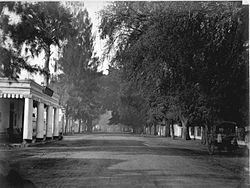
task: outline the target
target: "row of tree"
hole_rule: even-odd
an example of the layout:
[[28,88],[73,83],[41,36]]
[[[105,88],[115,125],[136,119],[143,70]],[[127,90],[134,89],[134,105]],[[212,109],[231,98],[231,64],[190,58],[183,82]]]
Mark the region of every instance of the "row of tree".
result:
[[[93,121],[103,109],[98,100],[99,89],[98,80],[102,74],[96,70],[100,61],[95,57],[93,45],[92,24],[83,3],[79,2],[64,3],[56,2],[2,2],[0,5],[1,18],[0,16],[0,31],[1,35],[0,44],[0,71],[2,76],[12,79],[17,79],[21,69],[25,69],[31,72],[38,72],[45,75],[45,85],[50,87],[56,92],[60,94],[60,104],[64,107],[66,116],[66,131],[69,118],[78,120],[87,124],[90,131]],[[55,52],[51,49],[58,49],[59,59],[54,61],[54,68],[62,74],[56,76],[51,74],[49,69],[51,62],[51,55]],[[44,65],[30,65],[27,61],[45,53],[45,60]]]
[[[91,130],[92,122],[98,115],[107,109],[112,110],[113,116],[110,123],[123,123],[139,129],[143,126],[155,126],[160,123],[164,124],[168,127],[175,122],[181,122],[183,129],[183,138],[188,139],[188,126],[201,125],[207,130],[217,121],[222,120],[236,121],[240,125],[247,125],[248,121],[248,7],[242,6],[240,2],[114,2],[101,11],[101,23],[99,27],[102,38],[107,40],[106,55],[111,54],[113,57],[108,75],[104,75],[96,70],[100,62],[93,52],[93,37],[91,32],[92,26],[88,14],[82,3],[36,2],[31,3],[23,2],[2,2],[0,6],[1,15],[0,20],[0,64],[0,75],[16,79],[22,68],[41,73],[46,75],[46,86],[52,76],[50,86],[60,94],[61,102],[66,112],[66,119],[72,118],[88,124],[88,130]],[[49,67],[53,47],[58,47],[60,55],[59,61],[55,61],[54,67],[63,73],[55,77],[50,74]],[[31,66],[27,60],[41,54],[45,53],[45,66]]]
[[72,21],[73,27],[75,30],[76,34],[69,38],[68,42],[64,48],[62,53],[62,57],[58,60],[59,68],[64,72],[58,77],[51,82],[55,85],[52,87],[57,88],[58,93],[61,93],[61,103],[65,108],[66,122],[65,131],[68,126],[68,119],[71,118],[74,120],[79,120],[79,130],[82,128],[80,128],[84,123],[87,127],[87,131],[92,131],[92,123],[103,111],[102,105],[100,103],[99,97],[99,93],[100,87],[98,83],[102,73],[98,71],[98,67],[100,63],[99,59],[95,56],[94,51],[92,31],[92,24],[88,15],[87,11],[82,4],[76,3],[72,3],[71,7],[74,11],[74,15]]
[[114,90],[116,97],[109,96],[114,100],[109,107],[113,112],[112,121],[125,123],[130,125],[139,126],[147,125],[151,126],[161,123],[181,122],[183,129],[183,139],[189,139],[188,126],[200,125],[205,127],[206,133],[216,121],[226,120],[236,122],[242,126],[248,125],[248,6],[243,6],[240,2],[113,2],[101,12],[101,23],[99,27],[102,38],[107,40],[106,54],[113,54],[112,67],[106,79],[111,82],[115,81],[119,88],[114,88],[110,83],[110,91]]

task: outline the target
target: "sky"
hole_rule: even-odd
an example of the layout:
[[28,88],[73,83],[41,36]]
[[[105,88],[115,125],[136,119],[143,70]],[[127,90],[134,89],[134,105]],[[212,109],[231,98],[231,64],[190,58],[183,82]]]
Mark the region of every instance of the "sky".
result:
[[[105,42],[99,38],[98,27],[100,23],[100,17],[97,12],[104,8],[104,6],[108,4],[107,2],[103,1],[94,1],[86,0],[88,1],[83,1],[84,5],[88,12],[92,23],[93,23],[92,30],[93,35],[95,35],[94,48],[94,52],[96,52],[96,55],[101,59],[104,48]],[[23,70],[20,75],[20,79],[26,79],[24,78],[33,79],[38,83],[41,84],[43,81],[43,76],[39,74],[33,74],[26,72],[28,71]],[[35,64],[44,65],[44,52],[39,55],[40,56],[30,60],[30,64]],[[107,69],[109,64],[107,59],[103,61],[102,60],[99,70],[106,74],[108,73]],[[52,63],[53,64],[53,58],[57,58],[58,56],[57,49],[52,49],[53,53],[51,57],[51,61]],[[50,69],[53,75],[53,65],[51,65],[50,64]]]
[[[105,42],[100,39],[98,32],[98,27],[100,23],[100,18],[98,15],[98,11],[99,11],[105,7],[106,4],[107,6],[107,2],[103,1],[91,1],[87,0],[89,1],[83,1],[85,4],[85,6],[89,13],[89,17],[90,17],[93,24],[93,26],[92,31],[94,35],[96,35],[95,45],[95,49],[94,49],[98,56],[101,58],[103,51],[105,43]],[[100,70],[103,70],[105,74],[106,73],[109,71],[105,70],[108,68],[108,64],[107,60],[104,60],[104,61],[100,67]]]

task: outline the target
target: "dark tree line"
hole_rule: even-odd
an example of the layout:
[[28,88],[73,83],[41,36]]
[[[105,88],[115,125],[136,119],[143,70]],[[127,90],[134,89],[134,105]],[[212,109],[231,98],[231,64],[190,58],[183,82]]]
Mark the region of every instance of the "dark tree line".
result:
[[222,120],[234,121],[243,126],[248,125],[248,7],[238,2],[114,2],[101,12],[102,19],[100,29],[102,38],[107,40],[106,54],[115,54],[112,60],[113,66],[117,68],[123,81],[120,82],[119,101],[120,106],[115,111],[119,121],[123,121],[123,116],[129,123],[132,116],[126,114],[132,114],[139,117],[132,119],[137,126],[141,126],[147,122],[152,126],[156,123],[177,121],[182,123],[183,131],[183,139],[189,139],[188,126],[201,125],[207,130],[216,122]]

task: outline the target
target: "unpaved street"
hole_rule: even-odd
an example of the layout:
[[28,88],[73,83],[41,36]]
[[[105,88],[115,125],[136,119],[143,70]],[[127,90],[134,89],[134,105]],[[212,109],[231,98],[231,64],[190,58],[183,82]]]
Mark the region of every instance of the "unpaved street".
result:
[[101,134],[94,134],[92,135],[84,135],[66,136],[63,141],[59,141],[25,148],[2,149],[1,154],[2,160],[8,161],[10,167],[18,171],[22,177],[31,181],[38,187],[127,187],[206,187],[247,187],[248,183],[248,178],[247,165],[248,158],[240,152],[233,155],[224,154],[211,156],[208,155],[205,146],[201,145],[199,141],[194,141],[172,140],[168,138],[135,136],[131,135]]

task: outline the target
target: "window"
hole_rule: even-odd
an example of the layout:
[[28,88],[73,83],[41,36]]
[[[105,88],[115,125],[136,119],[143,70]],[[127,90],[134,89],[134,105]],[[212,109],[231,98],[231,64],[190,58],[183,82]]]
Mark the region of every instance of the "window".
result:
[[201,136],[201,127],[197,127],[197,136]]
[[194,134],[194,127],[191,127],[191,136],[195,135]]

